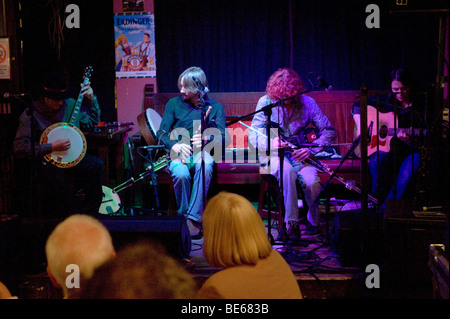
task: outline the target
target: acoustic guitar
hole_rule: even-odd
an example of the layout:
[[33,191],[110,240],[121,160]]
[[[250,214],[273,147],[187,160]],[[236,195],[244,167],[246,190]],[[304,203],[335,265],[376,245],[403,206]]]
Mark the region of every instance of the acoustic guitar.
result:
[[[407,137],[420,136],[426,134],[428,130],[421,128],[398,128],[398,119],[393,112],[381,113],[375,107],[368,105],[367,108],[367,122],[369,130],[369,136],[367,156],[369,156],[378,150],[385,152],[390,152],[390,144],[392,137],[406,134]],[[405,141],[404,137],[399,139]],[[378,125],[376,125],[378,116]]]
[[61,168],[69,168],[78,164],[85,156],[87,148],[86,138],[79,128],[74,125],[79,115],[82,103],[84,97],[81,93],[84,87],[88,84],[92,71],[92,67],[86,67],[83,84],[79,95],[71,117],[68,123],[63,122],[55,123],[46,128],[40,138],[40,144],[52,143],[59,139],[70,139],[70,148],[65,151],[55,151],[44,156],[44,159],[49,163]]

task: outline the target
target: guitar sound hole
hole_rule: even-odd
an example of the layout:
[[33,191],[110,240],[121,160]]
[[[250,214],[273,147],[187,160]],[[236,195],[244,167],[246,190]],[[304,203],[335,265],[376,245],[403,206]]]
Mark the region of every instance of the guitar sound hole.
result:
[[381,126],[380,126],[379,130],[379,134],[380,138],[386,138],[388,135],[388,127],[385,125]]

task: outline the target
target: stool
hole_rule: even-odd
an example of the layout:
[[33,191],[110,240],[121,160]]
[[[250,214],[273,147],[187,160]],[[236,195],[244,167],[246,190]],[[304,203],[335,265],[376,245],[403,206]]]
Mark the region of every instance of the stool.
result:
[[[271,220],[277,220],[277,226],[279,234],[282,230],[284,225],[283,214],[283,209],[281,205],[280,196],[281,196],[280,191],[278,180],[274,176],[270,174],[260,174],[260,188],[258,206],[258,212],[261,218],[269,218],[269,216]],[[271,208],[271,195],[275,195],[275,202],[276,206],[274,211],[270,210],[271,214],[265,213],[263,207],[267,202],[267,207]],[[266,203],[265,198],[267,201]]]

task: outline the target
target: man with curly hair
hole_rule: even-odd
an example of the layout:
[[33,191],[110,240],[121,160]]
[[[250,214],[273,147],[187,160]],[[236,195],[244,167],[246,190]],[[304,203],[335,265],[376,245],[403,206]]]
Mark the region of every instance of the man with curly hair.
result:
[[[273,73],[268,80],[266,88],[266,95],[260,98],[256,107],[257,111],[268,105],[273,104],[270,120],[271,127],[277,130],[274,134],[270,133],[270,143],[271,154],[267,156],[265,151],[267,150],[267,137],[256,132],[265,132],[269,120],[265,112],[255,113],[251,126],[256,130],[249,130],[249,140],[259,151],[261,164],[266,167],[266,172],[281,180],[279,150],[293,144],[287,143],[298,135],[310,125],[315,126],[319,132],[315,144],[328,145],[334,142],[337,135],[328,118],[324,115],[314,99],[301,93],[305,91],[303,82],[299,75],[292,69],[282,68]],[[298,204],[297,179],[303,191],[305,201],[308,207],[307,220],[307,233],[312,235],[320,233],[320,211],[318,205],[315,201],[321,190],[320,180],[316,168],[304,162],[310,157],[320,151],[321,147],[300,147],[284,151],[283,163],[283,192],[285,215],[285,220],[288,235],[295,237],[300,237]]]

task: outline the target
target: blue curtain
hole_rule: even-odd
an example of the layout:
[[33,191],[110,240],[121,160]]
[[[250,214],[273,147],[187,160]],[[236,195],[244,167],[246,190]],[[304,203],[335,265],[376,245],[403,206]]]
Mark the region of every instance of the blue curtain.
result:
[[[163,92],[177,92],[177,76],[188,67],[196,65],[204,68],[210,83],[210,89],[215,92],[264,91],[267,78],[279,67],[293,67],[305,80],[310,71],[324,78],[337,90],[356,90],[365,85],[374,90],[384,90],[388,88],[390,70],[399,66],[409,66],[426,88],[435,81],[437,62],[438,14],[424,12],[403,14],[398,13],[401,8],[395,5],[395,1],[377,1],[351,0],[347,1],[325,0],[220,0],[199,1],[185,0],[155,0],[156,41],[158,68],[158,91]],[[366,5],[376,2],[380,10],[380,29],[370,29],[366,27]],[[442,5],[440,0],[435,5]]]

